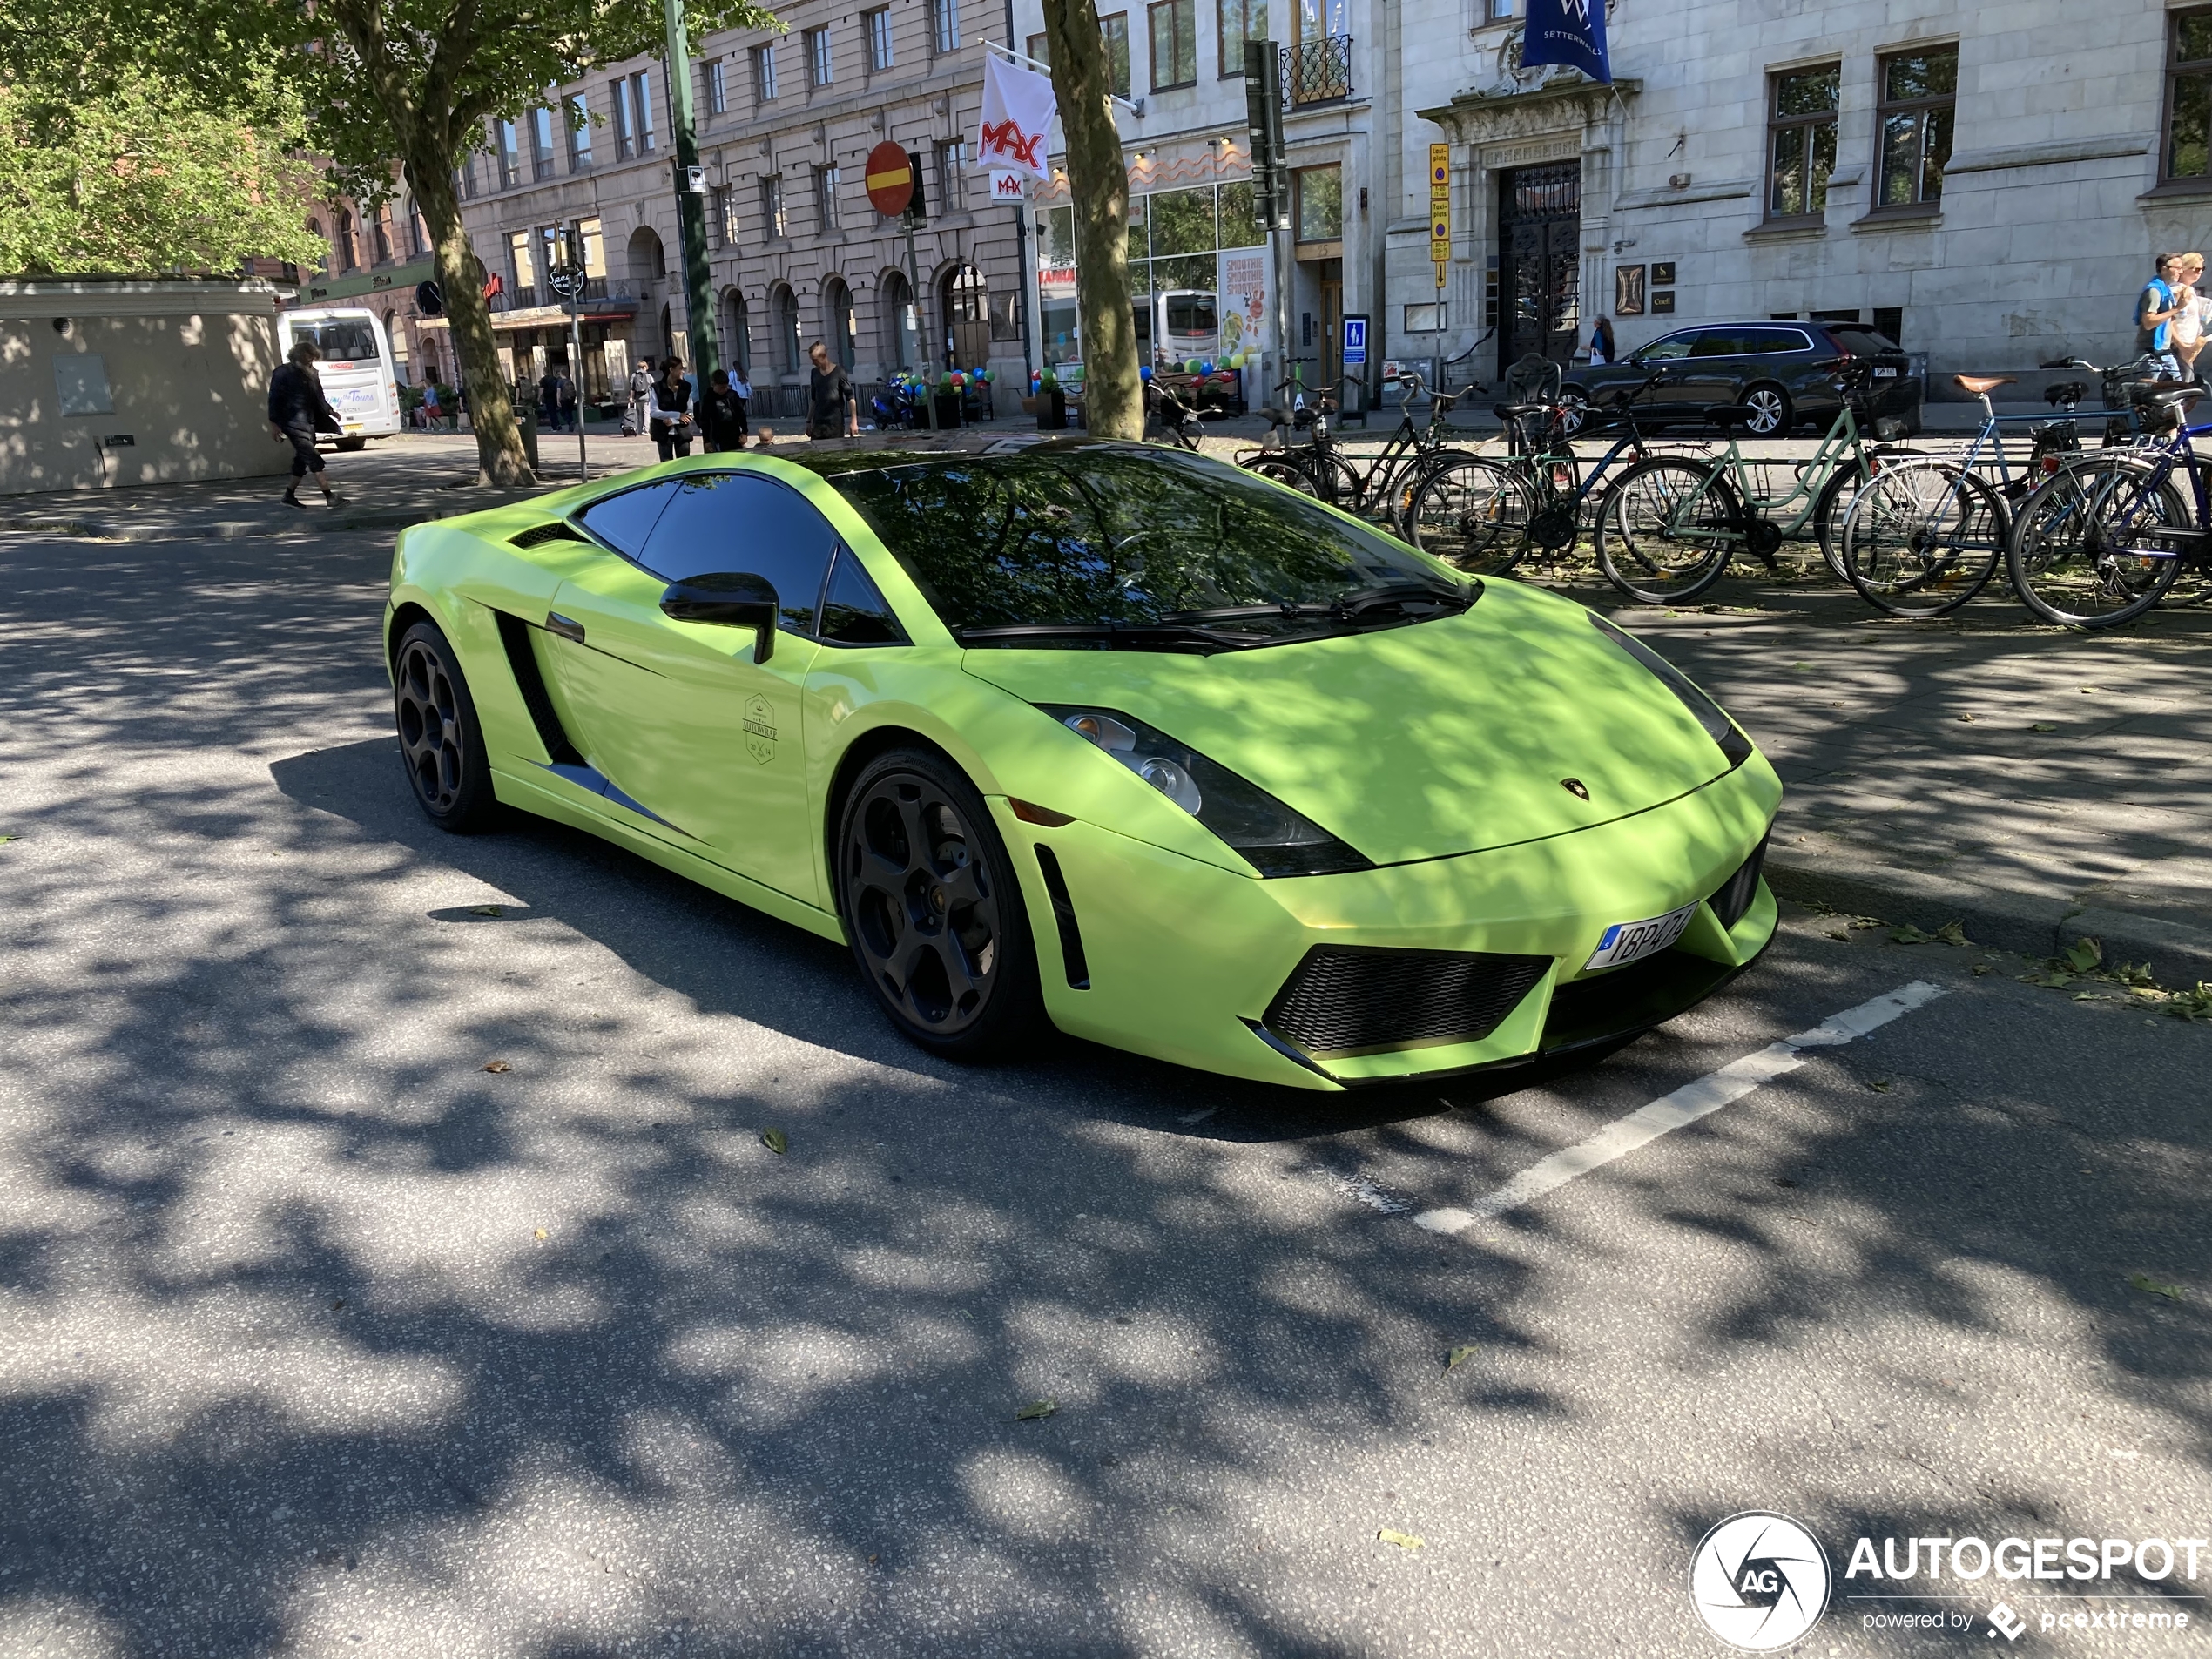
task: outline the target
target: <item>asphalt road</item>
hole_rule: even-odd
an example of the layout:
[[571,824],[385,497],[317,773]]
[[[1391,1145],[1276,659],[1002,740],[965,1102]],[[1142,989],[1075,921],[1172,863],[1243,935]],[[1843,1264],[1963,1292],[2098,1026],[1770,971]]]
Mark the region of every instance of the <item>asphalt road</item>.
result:
[[[1062,1042],[1020,1067],[962,1071],[921,1056],[880,1024],[840,952],[552,825],[455,840],[421,822],[398,773],[375,637],[388,541],[311,536],[126,546],[0,538],[0,1655],[1223,1656],[1716,1654],[1685,1588],[1694,1545],[1733,1511],[1789,1514],[1824,1540],[1839,1576],[1856,1535],[2179,1537],[2212,1534],[2211,1028],[2020,981],[2020,958],[1925,945],[1793,908],[1768,960],[1728,995],[1592,1069],[1528,1087],[1292,1097]],[[2212,1557],[2195,1581],[2075,1584],[1945,1581],[1959,1602],[1877,1602],[1856,1577],[1797,1652],[2201,1652]],[[1519,1208],[1484,1210],[1514,1177],[1722,1068],[1915,982],[1943,994]],[[2047,1611],[2188,1611],[2192,1629],[2045,1634]],[[1868,1615],[1908,1605],[1972,1615],[1943,1635],[1868,1629]],[[2029,1620],[2016,1642],[1980,1622],[2000,1593]],[[1452,1208],[1482,1217],[1448,1235],[1415,1220]]]

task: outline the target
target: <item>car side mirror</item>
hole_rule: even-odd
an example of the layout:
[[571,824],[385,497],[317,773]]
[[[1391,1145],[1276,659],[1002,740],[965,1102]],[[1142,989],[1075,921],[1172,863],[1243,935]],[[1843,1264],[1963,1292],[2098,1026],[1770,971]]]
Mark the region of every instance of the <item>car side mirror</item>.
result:
[[664,614],[675,620],[736,627],[752,626],[758,631],[753,659],[757,664],[771,658],[779,610],[779,597],[773,585],[759,575],[749,573],[710,573],[672,583],[665,590],[659,604]]

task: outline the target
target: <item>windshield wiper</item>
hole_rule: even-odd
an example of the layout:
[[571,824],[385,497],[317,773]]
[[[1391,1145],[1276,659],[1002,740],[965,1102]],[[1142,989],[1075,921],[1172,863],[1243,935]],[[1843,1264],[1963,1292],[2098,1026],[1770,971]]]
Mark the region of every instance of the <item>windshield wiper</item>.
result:
[[1238,650],[1269,643],[1273,637],[1243,631],[1233,632],[1203,627],[1182,620],[1151,624],[1025,624],[954,628],[953,631],[961,644],[1025,640],[1079,639],[1102,641],[1112,649],[1141,649],[1161,644],[1188,644],[1211,651]]
[[1168,613],[1160,619],[1163,624],[1183,624],[1245,619],[1323,620],[1351,624],[1370,610],[1419,601],[1429,602],[1457,614],[1467,610],[1480,594],[1479,585],[1471,591],[1450,590],[1423,583],[1399,583],[1351,590],[1327,603],[1293,602],[1224,607]]

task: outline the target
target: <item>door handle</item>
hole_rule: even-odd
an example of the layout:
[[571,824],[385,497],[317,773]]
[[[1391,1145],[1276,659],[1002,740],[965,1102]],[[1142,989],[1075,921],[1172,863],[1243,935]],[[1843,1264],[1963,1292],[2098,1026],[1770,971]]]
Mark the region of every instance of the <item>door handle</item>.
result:
[[559,613],[549,611],[544,624],[545,630],[578,644],[585,642],[585,630],[582,624]]

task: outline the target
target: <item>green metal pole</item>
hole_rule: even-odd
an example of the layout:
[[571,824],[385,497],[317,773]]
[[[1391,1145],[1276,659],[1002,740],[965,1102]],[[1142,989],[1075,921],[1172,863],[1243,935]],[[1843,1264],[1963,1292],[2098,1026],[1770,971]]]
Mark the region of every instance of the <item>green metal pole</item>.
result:
[[665,71],[674,149],[673,171],[694,383],[703,399],[710,374],[719,366],[706,246],[704,194],[691,188],[691,176],[701,165],[692,117],[691,67],[683,0],[664,0],[666,30]]

